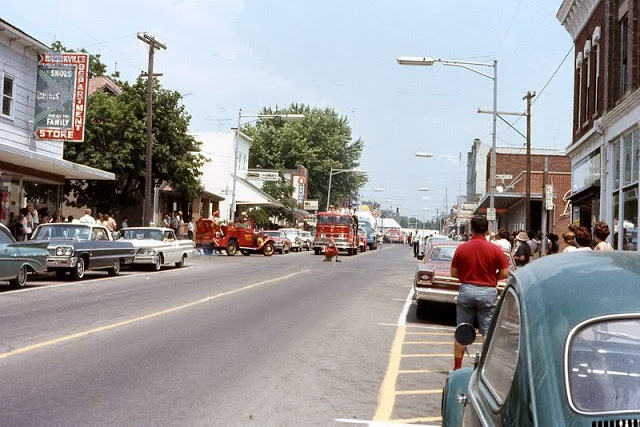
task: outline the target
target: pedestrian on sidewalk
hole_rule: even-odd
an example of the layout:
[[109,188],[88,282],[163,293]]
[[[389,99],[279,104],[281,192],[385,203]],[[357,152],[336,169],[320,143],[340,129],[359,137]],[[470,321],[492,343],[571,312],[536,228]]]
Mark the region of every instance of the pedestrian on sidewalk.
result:
[[412,240],[413,252],[415,259],[419,255],[420,239],[418,235],[416,234],[413,238]]
[[606,240],[610,233],[609,227],[605,221],[600,221],[595,224],[593,235],[594,234],[595,241],[596,243],[595,250],[606,251],[613,251],[613,248]]
[[525,265],[529,263],[532,254],[531,247],[528,243],[529,238],[526,232],[520,231],[516,237],[516,244],[513,255],[516,263],[516,266],[520,267]]
[[504,229],[499,229],[497,235],[498,238],[492,242],[503,249],[503,251],[510,252],[511,252],[512,248],[511,242],[509,240],[509,233]]
[[583,226],[577,228],[575,235],[575,240],[577,244],[577,251],[592,251],[591,246],[592,240],[590,230]]
[[[451,276],[460,280],[460,287],[456,311],[456,319],[457,325],[464,323],[472,324],[477,320],[480,332],[485,337],[488,329],[498,297],[497,290],[497,281],[508,278],[509,273],[508,269],[509,263],[501,248],[494,244],[487,241],[488,221],[484,216],[476,216],[471,221],[472,236],[469,241],[458,246],[454,255],[451,266]],[[461,368],[466,347],[454,340],[454,370]]]

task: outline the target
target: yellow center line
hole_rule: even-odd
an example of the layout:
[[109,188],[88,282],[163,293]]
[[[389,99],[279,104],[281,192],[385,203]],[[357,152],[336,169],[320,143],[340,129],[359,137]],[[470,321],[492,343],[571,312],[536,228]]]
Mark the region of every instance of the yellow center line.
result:
[[93,334],[140,322],[146,320],[200,305],[216,299],[262,286],[267,284],[286,279],[306,272],[310,270],[305,270],[272,279],[267,280],[243,287],[211,296],[195,301],[170,308],[131,319],[77,333],[60,337],[47,341],[15,349],[4,353],[0,353],[0,359],[3,359],[30,351],[87,336]]
[[401,357],[405,358],[409,358],[430,357],[452,357],[453,359],[453,353],[445,353],[441,354],[405,354],[401,355]]
[[437,394],[442,393],[442,389],[433,389],[431,390],[408,390],[396,391],[396,395],[412,395],[431,394]]
[[394,340],[392,344],[388,366],[378,396],[378,405],[375,413],[373,417],[373,421],[388,421],[391,417],[395,401],[395,387],[402,356],[402,344],[405,338],[406,326],[398,326]]

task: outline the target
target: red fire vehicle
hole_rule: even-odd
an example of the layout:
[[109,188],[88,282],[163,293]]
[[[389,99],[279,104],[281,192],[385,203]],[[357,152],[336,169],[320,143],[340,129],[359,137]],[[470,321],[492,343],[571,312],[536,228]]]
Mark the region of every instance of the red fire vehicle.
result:
[[236,255],[238,251],[244,255],[248,255],[258,253],[267,256],[273,255],[275,248],[274,240],[255,230],[255,225],[252,219],[246,218],[229,225],[216,225],[213,220],[205,219],[200,218],[197,223],[196,234],[196,246],[201,247],[208,247],[218,250],[224,249],[229,256]]
[[317,215],[317,220],[316,235],[314,239],[313,248],[316,255],[324,253],[326,243],[331,237],[339,251],[346,251],[348,255],[354,255],[358,253],[359,239],[357,232],[357,218],[350,214],[331,211],[333,212],[319,212]]

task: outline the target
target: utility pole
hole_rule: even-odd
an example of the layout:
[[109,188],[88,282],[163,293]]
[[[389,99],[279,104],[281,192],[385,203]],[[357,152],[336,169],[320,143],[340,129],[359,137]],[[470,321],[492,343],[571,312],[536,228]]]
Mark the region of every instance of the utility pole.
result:
[[526,116],[527,120],[526,141],[526,184],[525,207],[525,228],[527,231],[531,230],[531,101],[536,94],[529,91],[523,99],[527,101],[527,109]]
[[547,196],[548,173],[549,165],[549,157],[545,155],[544,160],[543,178],[542,191],[543,196],[542,207],[541,229],[542,233],[542,255],[544,256],[546,254],[547,246],[548,217],[549,218],[546,202]]
[[159,42],[152,36],[147,34],[139,35],[138,33],[137,38],[145,43],[149,45],[148,62],[148,72],[141,75],[147,77],[147,110],[146,131],[147,137],[145,157],[146,158],[145,171],[145,187],[143,211],[143,226],[150,226],[153,217],[152,182],[152,123],[153,101],[153,82],[156,75],[161,76],[162,74],[153,74],[154,54],[156,49],[166,49],[166,45]]

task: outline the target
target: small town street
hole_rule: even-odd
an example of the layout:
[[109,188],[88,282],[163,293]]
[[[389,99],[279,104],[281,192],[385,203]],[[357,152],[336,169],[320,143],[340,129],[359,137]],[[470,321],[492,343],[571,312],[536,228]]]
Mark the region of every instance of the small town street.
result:
[[[376,413],[388,419],[439,421],[440,390],[450,364],[452,311],[444,310],[436,315],[447,318],[433,326],[417,320],[413,304],[406,315],[407,328],[396,327],[410,290],[415,263],[407,246],[386,244],[381,250],[342,258],[342,263],[325,263],[311,252],[246,257],[208,256],[195,257],[184,269],[167,268],[158,273],[123,271],[122,276],[111,278],[100,272],[89,274],[83,282],[52,282],[50,277],[34,279],[26,290],[0,293],[0,368],[3,372],[3,394],[0,405],[4,425],[108,424],[113,425],[337,425],[347,420],[371,420]],[[401,366],[392,367],[394,338],[397,330],[405,330]],[[381,388],[388,366],[395,389],[385,392]],[[382,406],[394,408],[386,415],[378,406],[379,391]]]

